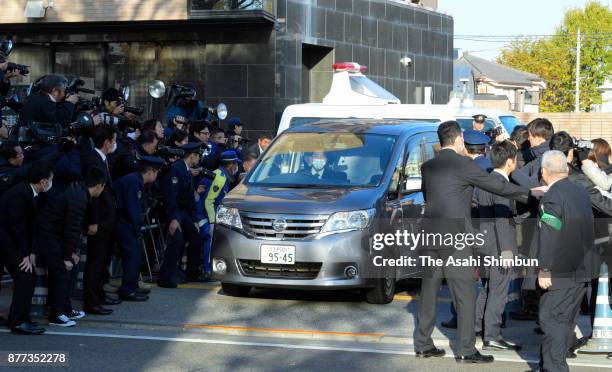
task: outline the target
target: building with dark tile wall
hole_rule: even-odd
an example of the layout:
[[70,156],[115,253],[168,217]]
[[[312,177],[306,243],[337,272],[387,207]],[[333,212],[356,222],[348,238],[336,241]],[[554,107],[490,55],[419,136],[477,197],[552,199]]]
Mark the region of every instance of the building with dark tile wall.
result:
[[[210,105],[222,101],[228,105],[231,116],[240,115],[249,130],[270,130],[275,128],[285,107],[290,104],[321,101],[332,81],[331,65],[335,61],[354,61],[368,67],[367,75],[400,98],[403,103],[421,103],[425,101],[425,87],[431,87],[432,103],[447,103],[452,82],[453,18],[430,8],[412,5],[410,1],[376,0],[259,0],[243,2],[241,8],[232,0],[126,0],[120,11],[103,2],[56,0],[54,8],[47,10],[46,19],[22,19],[23,11],[17,16],[0,15],[2,29],[19,43],[13,61],[31,65],[33,72],[23,83],[49,72],[79,74],[100,93],[105,87],[129,84],[134,92],[131,104],[151,107],[147,115],[163,116],[164,103],[146,96],[146,88],[151,80],[194,82],[202,95]],[[399,61],[408,56],[414,63],[406,68]],[[87,15],[87,9],[97,6],[94,18]],[[16,0],[13,5],[17,11],[22,0]]]

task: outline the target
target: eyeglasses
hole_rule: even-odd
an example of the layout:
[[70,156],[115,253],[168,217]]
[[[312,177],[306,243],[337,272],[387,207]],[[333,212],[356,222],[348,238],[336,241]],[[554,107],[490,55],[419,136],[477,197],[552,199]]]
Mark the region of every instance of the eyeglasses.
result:
[[199,132],[201,134],[199,135],[204,135],[209,136],[210,134],[210,132],[208,131],[203,131]]

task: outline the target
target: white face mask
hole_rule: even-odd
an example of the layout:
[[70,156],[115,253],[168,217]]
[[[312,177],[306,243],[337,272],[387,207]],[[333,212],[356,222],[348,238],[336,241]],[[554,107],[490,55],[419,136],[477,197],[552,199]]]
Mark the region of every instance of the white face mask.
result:
[[43,190],[43,192],[47,192],[51,189],[53,184],[52,181],[53,180],[49,181],[47,185]]
[[115,142],[109,151],[109,153],[114,153],[117,149],[117,143]]
[[315,170],[319,171],[323,169],[326,163],[326,160],[324,159],[317,158],[312,160],[312,165]]

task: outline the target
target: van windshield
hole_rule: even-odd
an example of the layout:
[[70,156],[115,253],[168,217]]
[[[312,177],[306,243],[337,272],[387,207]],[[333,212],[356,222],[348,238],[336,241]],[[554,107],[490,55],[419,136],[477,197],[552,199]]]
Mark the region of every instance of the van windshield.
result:
[[270,186],[294,188],[344,187],[370,187],[377,186],[381,181],[397,138],[390,135],[369,134],[341,132],[342,133],[286,133],[279,137],[268,150],[252,172],[246,182],[251,185]]

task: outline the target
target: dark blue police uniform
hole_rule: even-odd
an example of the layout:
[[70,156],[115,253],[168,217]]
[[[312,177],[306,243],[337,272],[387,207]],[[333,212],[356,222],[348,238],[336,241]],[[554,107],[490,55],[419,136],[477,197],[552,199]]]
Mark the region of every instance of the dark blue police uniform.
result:
[[[195,224],[196,220],[196,207],[194,179],[186,163],[182,160],[177,160],[172,166],[162,182],[162,192],[165,200],[167,219],[169,223],[173,220],[177,220],[181,227],[172,235],[168,236],[166,250],[160,272],[158,284],[163,287],[174,287],[180,274],[178,270],[186,241],[189,246],[187,253],[187,280],[197,279],[200,274],[199,270],[201,238]],[[190,143],[181,147],[185,151],[190,152],[199,151],[201,144]]]
[[[140,269],[142,262],[142,251],[138,241],[141,235],[141,229],[144,225],[143,206],[142,200],[144,193],[144,182],[142,174],[138,172],[133,172],[115,181],[113,185],[116,194],[117,212],[117,216],[115,230],[117,239],[117,243],[121,251],[123,275],[122,284],[119,290],[120,297],[126,297],[133,293],[138,287]],[[163,165],[163,160],[156,157],[143,156],[140,160],[142,164],[160,167]]]

